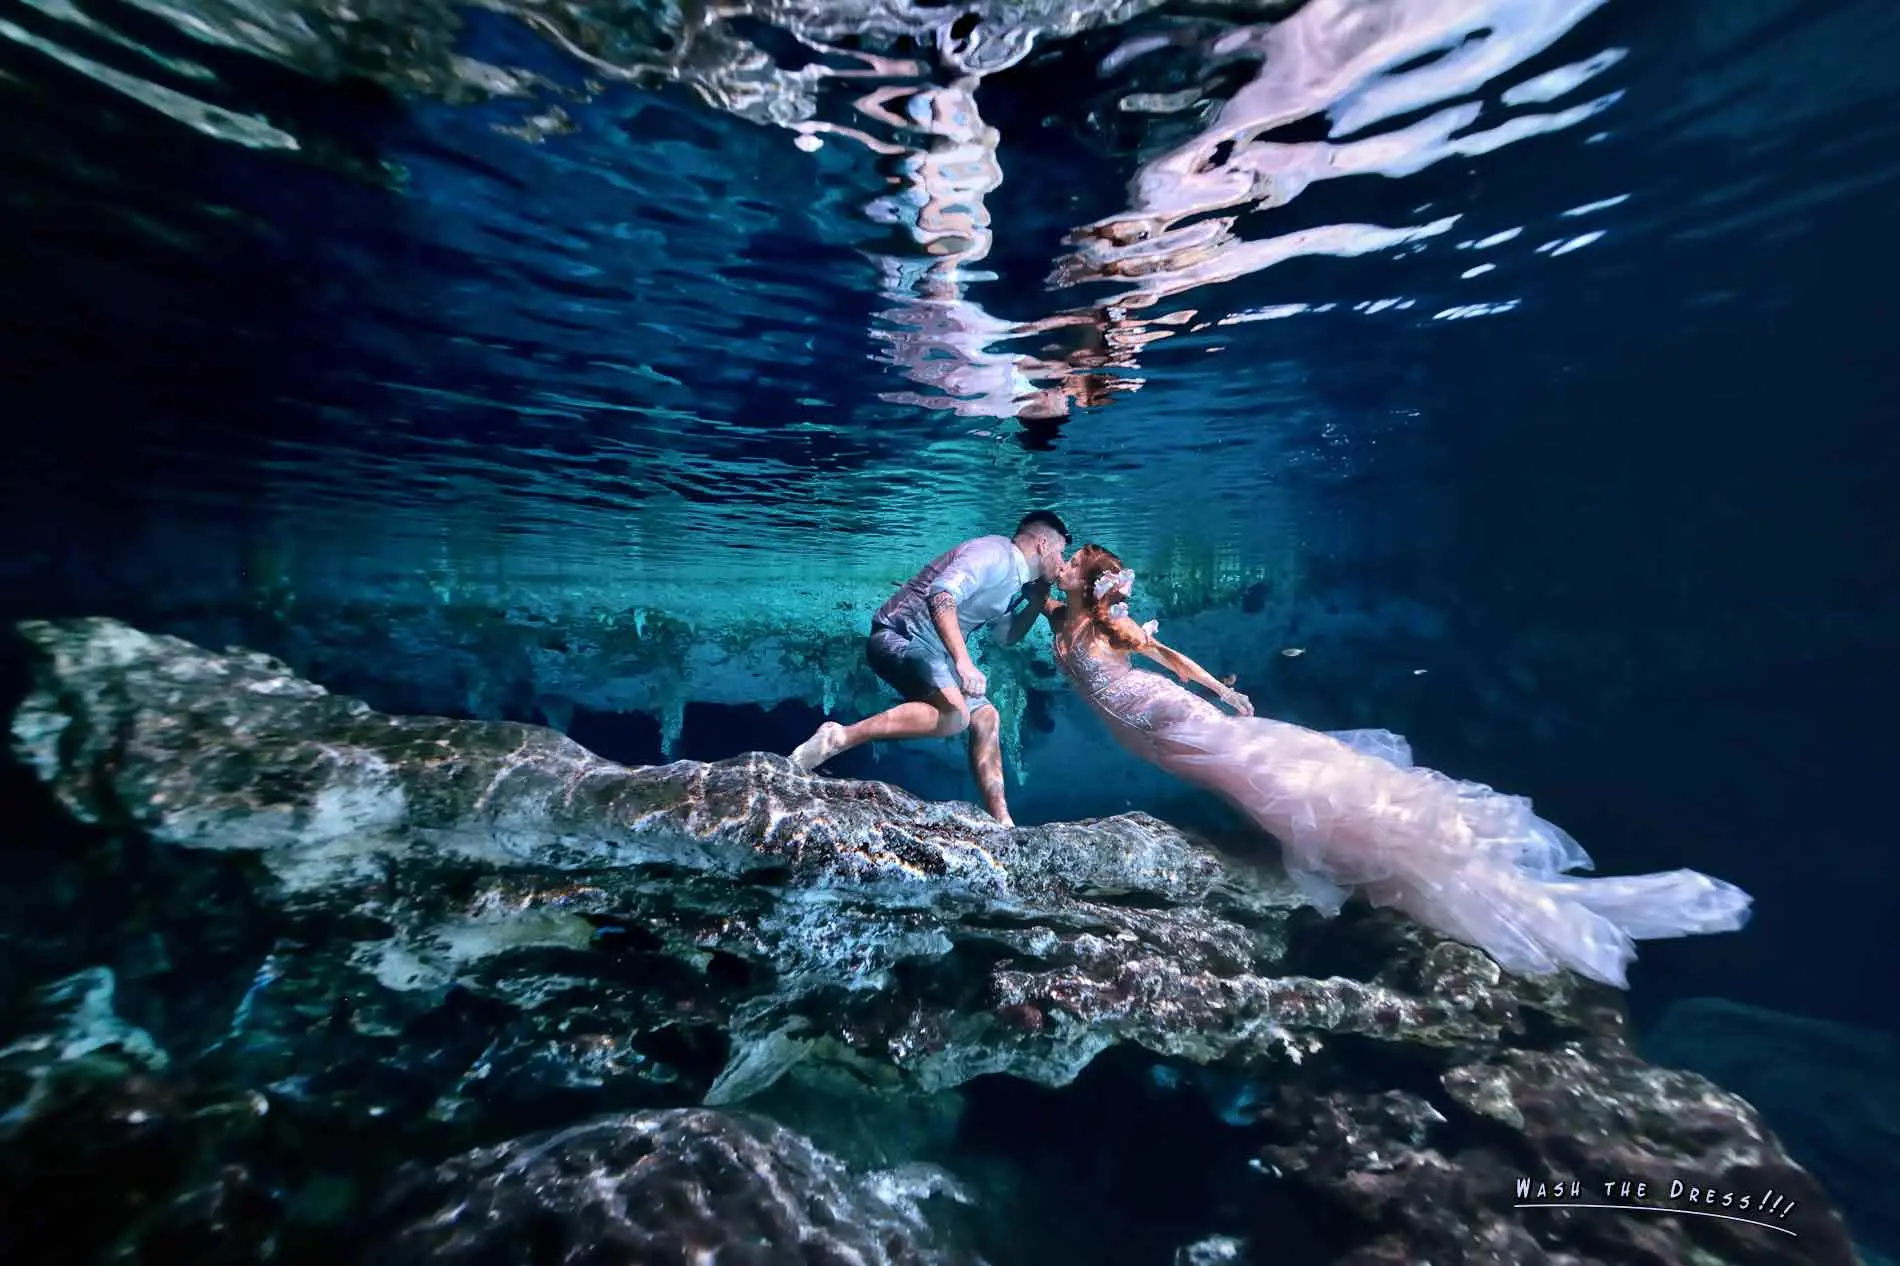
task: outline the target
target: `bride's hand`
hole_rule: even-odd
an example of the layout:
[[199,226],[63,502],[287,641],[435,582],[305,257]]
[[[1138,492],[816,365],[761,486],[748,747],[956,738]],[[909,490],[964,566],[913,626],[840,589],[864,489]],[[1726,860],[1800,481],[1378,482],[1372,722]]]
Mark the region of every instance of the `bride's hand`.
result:
[[1255,714],[1250,699],[1245,695],[1229,687],[1224,689],[1221,698],[1238,716],[1251,716]]

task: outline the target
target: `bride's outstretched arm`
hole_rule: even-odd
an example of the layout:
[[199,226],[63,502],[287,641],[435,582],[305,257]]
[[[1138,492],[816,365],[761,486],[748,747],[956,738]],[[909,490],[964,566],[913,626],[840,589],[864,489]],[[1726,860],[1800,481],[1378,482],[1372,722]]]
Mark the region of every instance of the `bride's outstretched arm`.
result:
[[1131,620],[1126,620],[1123,632],[1139,637],[1138,653],[1145,655],[1173,673],[1184,682],[1203,686],[1240,715],[1252,715],[1252,706],[1247,697],[1215,678],[1191,658],[1165,645]]

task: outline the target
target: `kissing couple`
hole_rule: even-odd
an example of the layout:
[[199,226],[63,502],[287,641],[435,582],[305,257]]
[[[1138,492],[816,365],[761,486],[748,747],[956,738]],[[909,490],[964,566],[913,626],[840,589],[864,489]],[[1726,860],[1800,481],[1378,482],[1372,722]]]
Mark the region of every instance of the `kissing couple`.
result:
[[[1256,715],[1249,699],[1158,638],[1156,622],[1138,623],[1130,613],[1136,575],[1104,547],[1090,543],[1064,558],[1073,537],[1056,513],[1042,509],[1023,516],[1012,536],[992,535],[965,541],[931,561],[876,611],[865,650],[869,666],[906,701],[850,726],[827,721],[791,755],[805,771],[869,741],[969,734],[970,765],[987,811],[1011,827],[1004,791],[997,715],[968,643],[983,628],[1007,645],[1020,641],[1041,617],[1050,621],[1056,664],[1095,715],[1130,754],[1220,797],[1278,843],[1287,873],[1317,909],[1335,915],[1350,896],[1399,910],[1442,934],[1484,950],[1509,971],[1538,976],[1565,968],[1624,989],[1637,941],[1737,930],[1747,922],[1752,898],[1732,884],[1687,869],[1632,876],[1582,878],[1565,872],[1594,869],[1588,853],[1562,829],[1534,814],[1530,800],[1414,765],[1406,739],[1383,729],[1322,732]],[[1137,665],[1138,656],[1166,672]]]

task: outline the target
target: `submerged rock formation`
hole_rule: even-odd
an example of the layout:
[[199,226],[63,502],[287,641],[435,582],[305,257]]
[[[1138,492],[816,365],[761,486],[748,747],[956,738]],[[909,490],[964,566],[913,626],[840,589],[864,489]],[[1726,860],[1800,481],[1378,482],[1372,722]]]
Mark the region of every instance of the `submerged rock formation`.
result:
[[930,1233],[900,1180],[855,1178],[804,1138],[761,1118],[699,1109],[676,1109],[601,1119],[480,1149],[406,1176],[384,1209],[392,1231],[370,1258],[378,1266],[418,1263],[518,1265],[535,1261],[697,1262],[781,1260],[807,1266],[947,1266],[955,1259],[929,1248]]
[[1713,998],[1693,998],[1673,1004],[1642,1036],[1640,1047],[1647,1057],[1694,1071],[1743,1096],[1769,1119],[1790,1153],[1821,1180],[1841,1208],[1862,1245],[1888,1259],[1900,1259],[1900,1212],[1887,1200],[1900,1178],[1900,1036]]
[[[541,727],[382,715],[244,650],[218,653],[100,619],[21,624],[27,680],[12,719],[13,751],[37,795],[1,982],[15,1002],[0,1058],[7,1197],[63,1207],[62,1166],[124,1175],[94,1206],[72,1261],[128,1245],[144,1261],[184,1247],[210,1260],[340,1260],[375,1242],[390,1260],[554,1260],[585,1238],[600,1262],[680,1261],[747,1226],[746,1261],[1033,1261],[1850,1263],[1854,1255],[1827,1198],[1738,1101],[1696,1076],[1646,1066],[1625,1045],[1620,997],[1570,977],[1515,980],[1484,956],[1383,912],[1319,918],[1265,859],[1229,856],[1146,815],[1004,831],[970,805],[924,803],[882,784],[807,777],[779,756],[622,768]],[[1773,1188],[1793,1209],[1773,1227],[1682,1212],[1522,1209],[1521,1184],[1670,1183],[1726,1192]]]

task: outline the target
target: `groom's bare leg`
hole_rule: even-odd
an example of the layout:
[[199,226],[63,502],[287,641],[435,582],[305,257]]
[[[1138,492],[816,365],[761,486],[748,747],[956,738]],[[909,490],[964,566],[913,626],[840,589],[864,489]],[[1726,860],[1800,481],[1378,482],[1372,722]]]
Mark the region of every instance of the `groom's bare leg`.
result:
[[1006,826],[1014,825],[1007,808],[1000,747],[1000,718],[994,705],[974,709],[969,715],[969,762],[985,808],[994,819]]
[[939,691],[929,701],[912,701],[901,704],[844,728],[844,745],[837,751],[846,751],[868,741],[953,736],[963,731],[970,722],[968,709],[960,691]]
[[927,700],[905,702],[849,726],[825,722],[815,734],[791,754],[791,760],[808,771],[867,742],[953,736],[969,725],[969,712],[962,693],[952,687],[932,692]]

